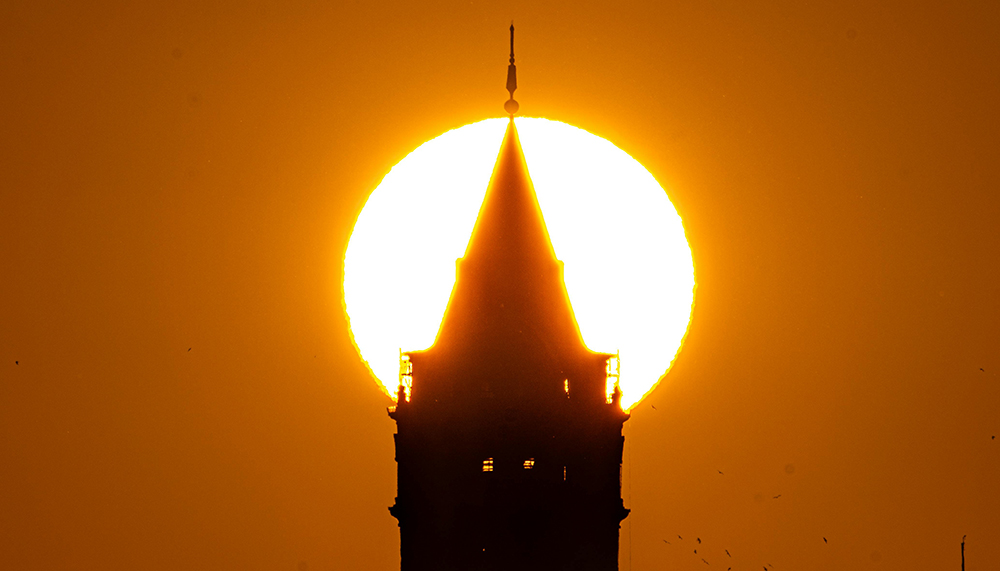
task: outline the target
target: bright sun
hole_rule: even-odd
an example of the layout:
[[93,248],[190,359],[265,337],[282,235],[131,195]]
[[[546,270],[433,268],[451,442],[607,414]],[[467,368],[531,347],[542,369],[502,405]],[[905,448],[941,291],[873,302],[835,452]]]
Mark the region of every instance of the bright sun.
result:
[[[607,140],[564,123],[536,118],[517,118],[516,123],[527,165],[557,257],[564,262],[566,287],[585,342],[594,352],[620,352],[622,405],[627,410],[652,390],[678,353],[690,322],[695,283],[692,258],[680,217],[653,176],[639,163]],[[503,137],[508,119],[490,119],[452,130],[418,147],[395,166],[369,197],[354,228],[344,262],[344,299],[354,339],[363,358],[388,394],[394,395],[398,382],[399,352],[425,349],[433,344],[456,277],[456,260],[464,255]]]

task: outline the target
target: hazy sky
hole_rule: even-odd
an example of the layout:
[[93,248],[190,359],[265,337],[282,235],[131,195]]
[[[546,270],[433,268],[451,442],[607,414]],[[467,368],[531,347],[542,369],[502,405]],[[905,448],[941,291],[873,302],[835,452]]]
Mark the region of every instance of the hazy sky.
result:
[[609,139],[645,165],[670,191],[693,249],[698,285],[691,332],[672,372],[626,424],[625,501],[632,511],[621,532],[622,570],[723,568],[744,569],[958,569],[960,537],[967,533],[967,569],[988,569],[1000,558],[1000,437],[1000,355],[1000,9],[996,3],[856,3],[626,2],[382,2],[122,3],[6,2],[0,8],[0,565],[12,569],[398,569],[398,528],[387,510],[396,492],[389,403],[354,352],[341,305],[341,264],[354,219],[383,174],[418,144],[449,129],[503,113],[509,21],[517,22],[518,101],[524,114],[566,121]]

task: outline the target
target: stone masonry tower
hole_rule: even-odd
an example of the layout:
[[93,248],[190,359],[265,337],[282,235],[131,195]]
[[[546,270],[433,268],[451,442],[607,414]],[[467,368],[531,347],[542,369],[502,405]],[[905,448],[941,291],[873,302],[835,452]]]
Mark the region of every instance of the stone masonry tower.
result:
[[[398,485],[396,503],[389,509],[400,525],[402,571],[617,570],[619,525],[628,513],[621,498],[622,426],[629,416],[621,409],[617,384],[617,356],[589,351],[583,341],[564,285],[562,262],[557,261],[527,169],[512,116],[481,209],[464,257],[458,261],[456,282],[434,345],[426,350],[402,354],[398,404],[389,414],[398,423],[395,438]],[[512,96],[506,107],[511,115],[518,108]]]

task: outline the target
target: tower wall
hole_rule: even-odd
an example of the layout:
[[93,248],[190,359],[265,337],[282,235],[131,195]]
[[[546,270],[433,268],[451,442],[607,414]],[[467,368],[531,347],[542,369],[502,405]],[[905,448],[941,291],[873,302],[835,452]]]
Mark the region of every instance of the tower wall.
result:
[[[400,521],[402,571],[488,569],[617,570],[619,525],[627,513],[621,500],[622,426],[627,417],[616,404],[575,401],[571,395],[544,407],[518,407],[493,397],[481,397],[479,402],[466,402],[456,409],[448,403],[402,402],[392,414],[399,428],[395,438],[399,494],[391,511]],[[419,370],[414,369],[416,387]],[[487,472],[483,462],[491,461]]]

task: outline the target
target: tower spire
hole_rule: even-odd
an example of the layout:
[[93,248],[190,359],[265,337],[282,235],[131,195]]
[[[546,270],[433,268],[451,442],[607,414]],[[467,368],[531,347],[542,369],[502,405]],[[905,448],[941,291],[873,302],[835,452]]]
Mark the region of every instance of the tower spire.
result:
[[504,109],[512,118],[519,108],[519,104],[513,99],[513,92],[517,89],[516,70],[514,54],[514,26],[512,21],[510,27],[510,54],[506,87],[510,95],[510,99],[504,104]]

